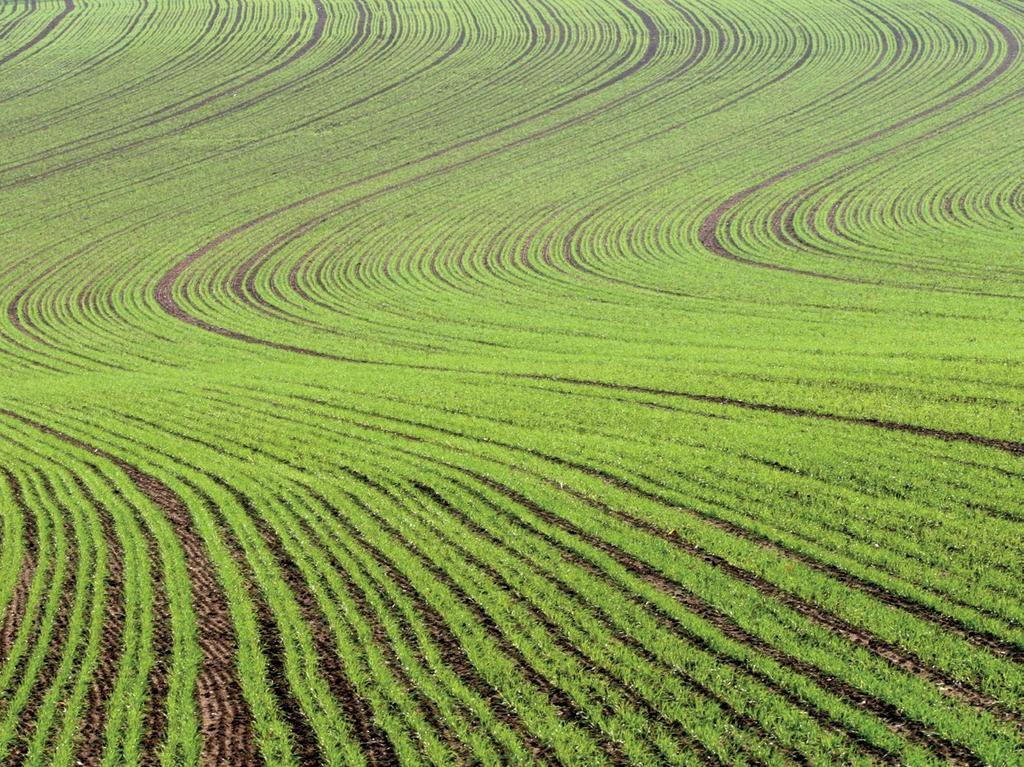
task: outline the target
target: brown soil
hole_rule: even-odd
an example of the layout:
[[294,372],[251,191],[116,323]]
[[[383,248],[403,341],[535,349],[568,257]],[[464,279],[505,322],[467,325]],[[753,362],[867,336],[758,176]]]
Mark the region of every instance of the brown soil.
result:
[[76,482],[80,491],[97,511],[106,544],[108,573],[104,583],[105,595],[103,628],[96,668],[91,680],[85,706],[77,759],[79,764],[89,766],[101,764],[103,754],[107,704],[116,680],[124,644],[125,614],[124,573],[124,555],[109,515],[103,507],[92,495],[82,482],[76,478]]
[[35,516],[24,502],[21,488],[15,476],[6,469],[2,469],[4,476],[13,493],[14,501],[25,521],[24,539],[25,543],[25,551],[18,580],[0,626],[0,658],[4,659],[8,657],[18,631],[22,624],[28,595],[37,565],[37,552]]
[[201,763],[213,767],[247,767],[261,763],[250,712],[237,677],[237,645],[227,601],[216,575],[216,569],[208,557],[204,543],[192,524],[190,513],[182,500],[164,483],[118,457],[46,425],[7,410],[0,413],[112,463],[125,473],[136,486],[171,522],[184,551],[197,618],[199,644],[203,654],[197,681],[197,697],[203,741]]
[[[345,710],[369,763],[375,767],[398,764],[398,760],[390,741],[374,720],[372,710],[351,684],[337,651],[332,630],[323,615],[298,566],[288,557],[275,533],[246,497],[226,483],[214,479],[235,497],[257,528],[261,538],[273,554],[280,570],[310,629],[317,655],[317,665],[334,696]],[[320,752],[315,736],[296,701],[287,706],[294,712],[290,722],[296,735],[298,756],[310,759]],[[288,683],[284,678],[284,655],[279,631],[265,600],[260,599],[267,623],[263,638],[272,640],[268,644],[278,649],[277,658],[271,660],[271,666],[287,690]]]

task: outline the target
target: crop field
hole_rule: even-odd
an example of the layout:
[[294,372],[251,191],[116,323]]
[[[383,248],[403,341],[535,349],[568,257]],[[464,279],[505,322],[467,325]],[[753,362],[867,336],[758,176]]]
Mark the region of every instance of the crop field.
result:
[[1024,2],[1010,0],[0,0],[0,766],[497,765],[1024,765]]

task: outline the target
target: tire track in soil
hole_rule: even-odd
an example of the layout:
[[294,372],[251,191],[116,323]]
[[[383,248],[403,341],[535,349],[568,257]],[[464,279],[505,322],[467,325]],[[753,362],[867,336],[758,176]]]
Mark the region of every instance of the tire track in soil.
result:
[[[806,252],[814,252],[828,257],[841,256],[849,260],[872,261],[863,257],[829,250],[819,245],[811,243],[798,233],[795,223],[798,205],[843,178],[877,164],[900,151],[906,151],[928,141],[933,140],[1021,97],[1024,91],[1018,91],[988,104],[977,111],[934,128],[901,144],[889,147],[879,153],[846,165],[823,179],[795,193],[771,214],[770,232],[779,242]],[[826,216],[826,226],[831,234],[858,248],[881,252],[889,252],[853,236],[840,228],[840,224],[848,225],[845,219],[845,210],[839,215],[846,198],[841,196],[832,205]],[[829,274],[766,262],[751,261],[750,265],[850,284],[884,286],[890,284],[884,281]],[[925,286],[913,283],[898,283],[901,288],[950,293],[964,293],[975,296],[1017,299],[1014,295],[931,285]],[[822,234],[814,219],[825,200],[815,203],[803,222],[811,234],[821,238]],[[913,271],[920,273],[929,271],[925,266],[912,265]],[[950,201],[945,199],[946,214],[951,216]],[[918,214],[921,215],[921,201],[918,202]],[[959,277],[970,276],[960,272]]]
[[732,564],[723,558],[677,536],[613,508],[567,486],[560,488],[588,505],[665,541],[781,603],[806,618],[855,645],[866,649],[895,667],[921,678],[939,689],[948,697],[957,699],[983,713],[988,713],[1012,724],[1020,730],[1023,723],[1020,715],[1007,709],[997,701],[919,662],[900,648],[862,628],[853,625],[810,602],[788,592],[755,574]]
[[[221,540],[225,542],[233,560],[241,572],[251,574],[246,579],[246,592],[253,604],[259,635],[259,642],[268,662],[268,681],[283,718],[293,737],[290,744],[293,753],[301,764],[319,764],[325,761],[318,739],[291,688],[285,672],[285,649],[274,614],[262,593],[254,586],[249,562],[214,500],[202,489],[189,481],[189,488],[199,495],[206,507],[214,516]],[[234,494],[233,488],[218,478],[204,473],[208,478]]]
[[[515,657],[520,668],[540,679],[544,679],[507,639],[501,633],[494,621],[481,611],[464,590],[431,560],[421,552],[413,554],[429,571],[462,596],[461,602],[478,616],[481,624],[489,627],[506,652]],[[563,652],[580,660],[585,667],[589,666],[584,656],[573,646],[566,641],[546,617],[534,611],[535,617],[544,624]],[[560,712],[571,711],[575,720],[582,724],[586,721],[583,713],[565,692],[548,684],[545,679],[545,686],[549,700],[554,700],[552,693],[565,703],[557,708]],[[356,497],[346,493],[347,497],[387,531],[403,541],[408,541],[391,523]],[[614,741],[607,738],[604,733],[591,723],[587,725],[602,743],[607,754],[617,765],[626,763],[625,756]],[[367,476],[346,467],[338,467],[356,481],[385,495],[401,505],[404,505],[392,492]],[[381,566],[391,570],[390,565],[382,561],[374,548],[367,543],[360,532],[340,518],[336,520],[344,525],[350,534],[364,546]],[[620,687],[626,696],[646,710],[648,716],[660,719],[661,715],[645,702],[636,698],[624,687]],[[678,732],[678,737],[699,753],[704,752],[704,761],[714,761],[710,754],[703,751],[703,745]],[[475,564],[487,571],[494,572],[485,564],[474,559]],[[606,708],[605,714],[610,715]]]
[[[876,714],[894,731],[909,738],[913,742],[943,755],[952,764],[976,764],[977,760],[970,752],[957,744],[945,741],[927,732],[919,732],[921,726],[907,718],[895,707],[882,701],[865,696],[863,692],[830,677],[812,666],[773,650],[773,657],[781,663],[818,681],[821,686],[850,701],[855,705]],[[351,423],[375,431],[384,431],[390,434],[415,441],[420,438],[353,421]],[[648,566],[635,560],[630,568],[641,573],[652,569]],[[452,431],[413,422],[408,422],[423,428],[439,430],[458,436],[466,436]],[[752,637],[748,643],[756,646],[763,641]],[[650,531],[664,538],[665,534],[655,528]],[[584,536],[589,534],[573,529],[569,531]],[[679,543],[674,536],[667,539],[674,543]],[[733,625],[732,632],[742,631]],[[673,588],[678,591],[680,587],[673,584]],[[554,517],[553,522],[563,522]],[[636,522],[631,517],[625,521]],[[312,400],[326,406],[322,401]],[[620,486],[622,481],[615,478]],[[585,470],[590,467],[583,467],[579,470]],[[483,482],[491,481],[484,477]],[[605,511],[614,512],[605,507]],[[954,683],[954,692],[958,686]],[[541,457],[552,457],[538,454]],[[593,474],[593,470],[586,472]]]
[[[855,706],[871,712],[880,718],[890,730],[935,753],[940,754],[951,764],[980,767],[982,761],[963,746],[924,729],[915,721],[910,719],[896,706],[870,696],[802,661],[792,658],[765,644],[761,639],[747,635],[745,631],[724,617],[733,637],[749,637],[749,644],[756,649],[763,645],[770,648],[772,657],[784,665],[815,680],[822,688],[842,697]],[[540,507],[514,490],[470,470],[415,453],[408,453],[417,458],[424,458],[466,475],[515,501],[555,526],[592,544],[611,555],[628,569],[644,577],[653,570],[649,565],[580,529]],[[707,559],[704,551],[694,547],[695,555],[716,567],[724,566],[729,574],[756,588],[763,582],[769,590],[782,593],[777,587],[718,558],[713,561]],[[560,483],[558,488],[572,495],[593,508],[632,524],[638,521]],[[374,431],[382,431],[401,438],[418,442],[421,438],[346,419],[339,420]],[[680,545],[681,539],[652,526],[640,525],[642,529],[675,545]],[[797,609],[801,614],[814,620],[813,613]],[[701,600],[705,610],[718,611]],[[671,583],[673,591],[678,592],[683,588]],[[798,608],[804,603],[794,598]],[[377,518],[387,527],[389,522]],[[700,599],[692,594],[691,599]]]
[[[114,127],[53,148],[27,159],[0,168],[0,173],[6,173],[100,143],[105,140],[114,139],[184,116],[257,83],[295,63],[307,54],[320,42],[327,25],[327,11],[321,0],[313,0],[315,23],[309,38],[303,45],[284,60],[233,85],[223,83],[164,107],[134,120],[129,124]],[[6,189],[51,177],[60,172],[74,169],[94,161],[115,158],[124,153],[252,106],[329,69],[363,44],[367,40],[368,16],[365,6],[356,0],[358,17],[355,35],[342,51],[308,73],[292,81],[277,86],[242,103],[237,103],[180,128],[175,128],[133,140],[31,175],[10,181],[0,187]],[[126,95],[132,95],[148,83],[144,80],[127,91]]]
[[[973,629],[954,618],[913,600],[893,593],[875,584],[827,562],[823,562],[770,539],[766,536],[713,515],[679,503],[656,492],[648,491],[621,477],[600,469],[539,451],[492,440],[491,444],[517,451],[587,474],[619,489],[645,498],[665,507],[684,512],[735,536],[742,538],[788,558],[795,559],[807,566],[896,608],[912,614],[919,619],[929,622],[977,646],[1017,662],[1024,662],[1024,648],[983,630]],[[392,417],[388,417],[405,424],[472,440],[472,436],[453,430]],[[655,479],[639,473],[641,479],[662,490],[670,490]],[[993,700],[978,699],[975,704],[987,706],[997,705]],[[963,606],[987,614],[984,610],[973,605],[957,602]],[[323,401],[311,400],[316,404],[327,406]],[[367,416],[374,414],[363,411]]]
[[[511,380],[529,380],[592,387],[651,395],[682,398],[697,402],[715,404],[781,415],[816,419],[869,427],[950,442],[960,442],[1024,456],[1024,442],[894,421],[873,417],[853,416],[773,403],[750,401],[726,396],[674,390],[557,375],[449,368],[437,365],[405,363],[385,360],[347,356],[254,336],[213,324],[191,314],[179,303],[173,291],[174,284],[189,266],[221,244],[285,212],[306,205],[315,198],[304,198],[253,219],[219,236],[179,262],[160,279],[154,290],[154,299],[166,314],[188,325],[232,340],[285,352],[345,363],[444,373],[495,376]],[[389,187],[367,197],[376,197],[393,189]],[[350,208],[364,199],[360,198],[345,205]],[[316,194],[316,198],[324,196],[330,191]]]
[[[647,45],[639,59],[630,66],[593,86],[589,87],[537,112],[487,132],[439,149],[426,155],[310,195],[253,218],[222,234],[182,259],[163,275],[154,288],[154,297],[158,305],[169,315],[183,322],[219,335],[292,351],[297,347],[256,338],[220,327],[189,314],[175,299],[173,292],[174,283],[195,262],[223,243],[283,214],[362,183],[378,179],[400,170],[422,164],[535,121],[565,107],[620,83],[640,71],[652,61],[659,49],[660,31],[652,18],[627,0],[621,0],[622,4],[639,18],[647,33]],[[334,210],[299,226],[299,230],[388,193],[460,168],[472,163],[518,147],[584,121],[611,107],[604,105],[589,112],[503,145],[422,173],[407,181],[394,183],[341,204]],[[619,104],[628,97],[623,97],[612,103]]]
[[[29,626],[25,625],[25,615],[31,596],[26,594],[26,603],[22,608],[20,617],[10,628],[10,646],[5,652],[5,662],[9,663],[11,659],[10,654],[18,640],[19,633],[25,633],[28,646],[22,649],[15,661],[16,666],[20,670],[18,674],[13,674],[7,684],[7,691],[12,681],[24,675],[24,668],[31,654],[32,645],[39,642],[39,637],[46,619],[47,598],[50,591],[44,585],[36,598],[37,603]],[[43,574],[38,572],[39,563],[36,561],[36,572],[33,577],[43,579],[48,578],[51,582],[55,577],[57,562],[55,558],[55,531],[51,529],[50,559]],[[41,475],[42,492],[49,497],[54,497],[54,490],[47,477]],[[33,532],[39,535],[33,518]],[[32,583],[27,586],[31,590]]]
[[9,20],[0,30],[0,40],[7,38],[19,24],[37,10],[37,0],[30,0],[30,2],[26,2],[23,9],[20,14]]
[[[490,478],[451,464],[442,464],[450,470],[462,474],[489,488],[548,523],[604,553],[617,563],[675,600],[691,612],[707,621],[732,639],[770,657],[778,663],[813,679],[823,689],[828,690],[833,680],[814,667],[787,656],[758,638],[749,634],[732,622],[728,617],[694,594],[666,579],[650,566],[612,545],[576,527],[529,500],[516,491]],[[623,585],[584,556],[561,543],[549,534],[512,517],[519,528],[539,537],[590,576],[621,592],[630,604],[653,615],[661,628],[688,641],[723,664],[757,680],[793,707],[806,713],[831,732],[846,735],[882,763],[896,765],[895,757],[870,743],[860,741],[860,736],[846,724],[824,710],[810,708],[808,704],[765,673],[749,666],[739,659],[716,648],[673,616]],[[454,484],[493,510],[507,516],[507,512],[469,484],[453,479]],[[854,690],[849,699],[864,707],[864,694]],[[895,726],[905,726],[898,717],[892,721]]]
[[[309,589],[299,567],[285,552],[277,535],[263,522],[259,527],[259,533],[273,554],[299,604],[306,622],[311,627],[319,659],[319,666],[324,673],[333,694],[345,706],[349,721],[355,724],[355,734],[371,767],[385,767],[399,763],[391,741],[375,721],[370,707],[356,691],[349,681],[334,645],[333,632],[323,618],[315,597]],[[388,666],[399,676],[403,676],[402,667],[387,640],[382,627],[374,618],[365,599],[352,588],[345,589],[357,604],[360,617],[370,625],[376,641],[387,657]],[[414,685],[408,685],[430,723],[441,734],[449,748],[459,757],[460,763],[468,763],[468,754],[462,744],[449,737],[444,737],[446,732],[441,716],[418,692]]]
[[248,767],[262,764],[250,712],[237,675],[237,643],[226,598],[217,578],[215,567],[208,557],[204,543],[192,524],[190,512],[179,496],[159,479],[142,471],[125,460],[51,427],[9,410],[0,409],[0,414],[13,419],[109,462],[125,473],[140,492],[161,511],[172,525],[184,551],[198,627],[198,640],[203,656],[196,684],[196,693],[203,739],[201,763],[213,767]]
[[[949,616],[895,594],[839,568],[793,550],[751,530],[677,502],[602,470],[538,451],[519,448],[523,452],[596,478],[619,489],[688,515],[785,558],[792,559],[843,584],[963,639],[998,656],[1020,663],[1024,657],[1024,652],[1016,645],[993,635],[968,628]],[[831,623],[828,627],[885,659],[897,667],[926,679],[950,697],[956,698],[981,711],[986,711],[1024,731],[1024,718],[989,696],[929,666],[906,651],[862,628],[854,626],[803,599],[790,595],[802,605],[798,611],[819,623],[825,615]],[[641,528],[670,542],[679,540],[660,529],[602,504],[604,510],[632,524],[640,522]],[[660,489],[665,489],[655,480],[640,474],[643,480]],[[583,494],[571,490],[574,496],[584,499]],[[517,449],[510,445],[502,445],[511,449]]]
[[[459,601],[474,615],[478,622],[507,655],[514,659],[517,666],[545,696],[560,714],[560,718],[587,727],[603,744],[603,748],[616,764],[625,764],[625,758],[614,741],[605,740],[603,733],[586,720],[583,713],[563,690],[550,684],[501,633],[494,622],[461,588],[433,563],[414,553],[418,561],[447,587],[462,596]],[[397,583],[405,584],[404,590],[421,603],[424,609],[433,611],[432,607],[424,602],[411,582],[385,559],[380,551],[367,542],[362,533],[349,522],[335,507],[324,500],[325,508],[334,511],[332,519],[346,530],[375,562]],[[346,492],[346,498],[390,531],[390,525],[358,497]],[[364,475],[344,469],[357,481],[364,483],[393,498],[389,491]],[[224,449],[191,437],[184,436],[158,425],[160,430],[220,451]],[[316,499],[323,499],[316,491],[304,486]],[[158,426],[135,416],[131,419],[152,426]],[[250,446],[254,451],[264,453],[260,448]],[[567,712],[570,719],[564,718]]]
[[[605,474],[604,479],[642,495],[664,506],[682,510],[696,516],[730,534],[751,541],[760,547],[798,561],[810,568],[837,580],[849,587],[865,593],[882,602],[935,625],[943,630],[993,654],[1019,663],[1024,661],[1024,650],[1019,643],[981,629],[972,628],[963,621],[948,615],[930,606],[887,590],[864,577],[856,575],[831,563],[817,559],[785,544],[774,541],[770,537],[721,518],[674,501],[656,492],[640,490],[631,482]],[[932,595],[946,599],[952,604],[1004,623],[1010,622],[995,611],[952,597],[942,592],[930,591]],[[662,491],[670,489],[655,479],[638,472],[637,477]],[[928,590],[926,586],[907,580],[912,587]],[[885,575],[901,580],[900,576],[883,569]],[[1005,515],[1012,521],[1020,521],[1011,516]]]
[[640,386],[626,385],[580,379],[529,375],[530,378],[647,394],[683,398],[693,401],[727,406],[788,416],[802,417],[876,428],[940,440],[946,442],[960,442],[999,450],[1024,457],[1024,443],[1013,440],[987,437],[963,431],[955,431],[911,424],[870,417],[847,416],[828,412],[769,403],[753,402],[724,396],[667,390]]
[[[142,727],[143,733],[140,749],[140,764],[144,767],[157,767],[160,763],[160,750],[165,738],[167,721],[165,710],[169,690],[167,660],[172,657],[173,648],[171,620],[166,584],[162,568],[154,566],[150,569],[153,585],[153,640],[152,644],[153,662],[147,681],[148,694],[145,699],[145,710]],[[159,563],[161,559],[156,542],[148,532],[146,525],[140,519],[142,529],[146,531],[147,547],[150,563]]]
[[[518,734],[537,756],[549,752],[523,725],[501,696],[477,675],[460,644],[435,609],[422,600],[408,579],[385,562],[369,547],[358,532],[345,527],[364,546],[402,592],[416,602],[416,611],[437,643],[437,649],[452,669],[474,688],[482,699],[500,708],[499,717]],[[385,767],[396,763],[393,747],[387,736],[374,723],[371,709],[353,688],[338,660],[332,637],[326,635],[317,640],[322,662],[321,668],[328,671],[328,680],[339,701],[346,707],[350,720],[357,724],[357,735],[371,765]],[[264,541],[274,554],[294,593],[304,592],[308,595],[299,601],[303,611],[317,611],[315,600],[305,583],[304,577],[283,549],[279,539],[258,514],[252,510],[249,500],[218,478],[207,475],[213,481],[233,494],[240,503],[247,508]],[[224,448],[136,416],[126,416],[131,420],[182,440],[200,445],[216,452],[223,452]],[[383,626],[377,621],[364,597],[347,584],[345,589],[357,604],[364,620],[374,624],[374,634],[377,638],[385,636]],[[344,522],[342,513],[313,488],[296,480],[297,484],[338,522]],[[307,612],[307,620],[316,635],[318,623],[329,635],[330,629],[320,617]],[[314,540],[319,538],[304,519],[296,518],[296,525]],[[329,551],[325,554],[334,564],[338,573],[345,573],[345,566]],[[393,670],[404,676],[400,662],[392,653],[391,664]],[[249,449],[262,455],[268,455],[258,446],[245,445]],[[386,640],[381,639],[378,644],[385,653],[390,649]],[[278,459],[295,469],[297,465],[285,459]],[[324,667],[337,665],[333,673]],[[276,626],[267,630],[276,632]]]

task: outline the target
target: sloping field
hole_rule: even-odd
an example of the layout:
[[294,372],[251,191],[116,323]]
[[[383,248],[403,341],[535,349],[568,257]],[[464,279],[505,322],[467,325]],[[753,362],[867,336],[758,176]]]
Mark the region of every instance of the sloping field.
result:
[[785,765],[1023,765],[1024,750],[1024,3],[1013,0],[2,0],[0,13],[0,765]]

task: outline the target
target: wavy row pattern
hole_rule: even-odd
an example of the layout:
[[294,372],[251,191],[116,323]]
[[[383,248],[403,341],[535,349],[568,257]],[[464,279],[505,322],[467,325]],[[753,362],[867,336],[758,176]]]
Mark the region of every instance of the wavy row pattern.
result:
[[0,765],[125,765],[1024,765],[1024,180],[1024,6],[1012,0],[727,0],[181,0],[8,0],[0,5],[0,749]]

